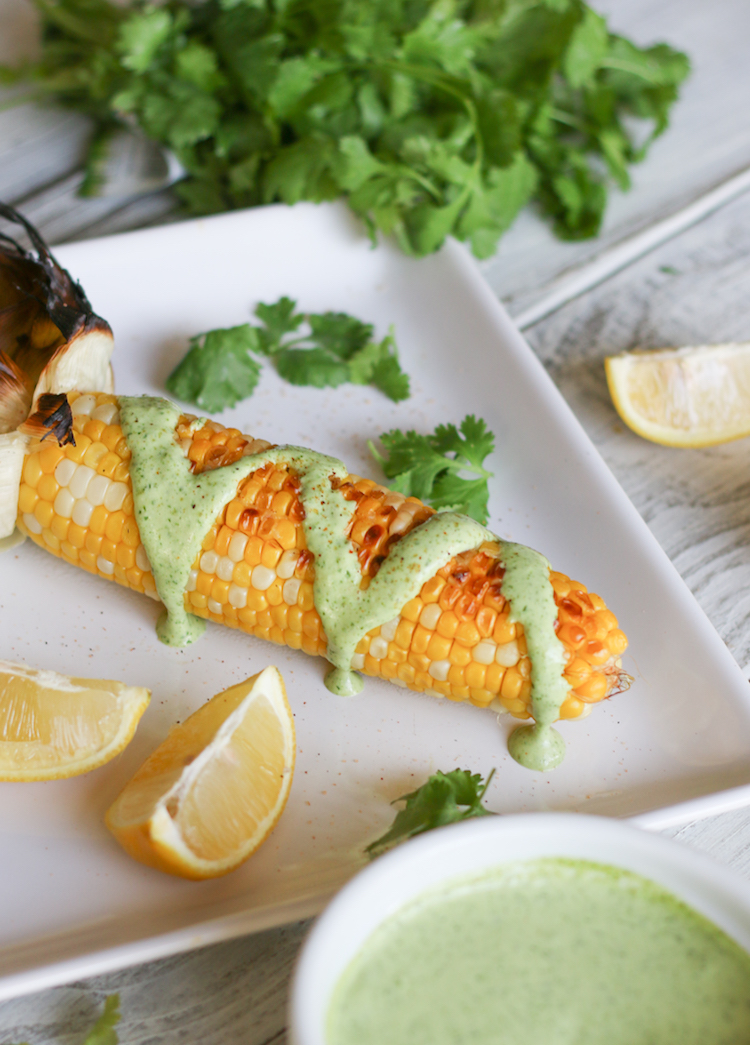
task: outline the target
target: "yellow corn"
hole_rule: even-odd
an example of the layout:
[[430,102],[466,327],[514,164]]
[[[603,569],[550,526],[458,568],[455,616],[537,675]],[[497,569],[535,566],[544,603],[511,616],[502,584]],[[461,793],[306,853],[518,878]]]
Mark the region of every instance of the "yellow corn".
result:
[[[369,632],[359,644],[352,666],[366,674],[390,680],[407,688],[485,707],[492,704],[523,720],[531,716],[531,670],[522,626],[509,619],[509,606],[501,593],[503,569],[497,544],[487,543],[450,561],[404,606],[399,617]],[[306,547],[298,479],[286,466],[268,464],[243,480],[203,541],[203,549],[193,565],[184,602],[191,613],[315,655],[325,655],[326,639],[313,599],[314,559]],[[32,445],[25,459],[19,502],[18,527],[45,549],[96,574],[158,599],[151,569],[135,521],[129,469],[130,453],[120,427],[117,398],[111,394],[68,394],[74,419],[75,446],[59,447],[48,440]],[[628,643],[615,618],[599,597],[560,573],[550,573],[558,611],[558,635],[569,654],[565,676],[572,688],[560,711],[561,718],[578,718],[619,687],[620,657]],[[386,556],[391,543],[433,514],[427,505],[351,475],[339,487],[346,498],[357,503],[349,536],[358,551],[364,589]],[[216,468],[270,446],[210,421],[191,434],[189,417],[182,417],[175,432],[195,472]]]

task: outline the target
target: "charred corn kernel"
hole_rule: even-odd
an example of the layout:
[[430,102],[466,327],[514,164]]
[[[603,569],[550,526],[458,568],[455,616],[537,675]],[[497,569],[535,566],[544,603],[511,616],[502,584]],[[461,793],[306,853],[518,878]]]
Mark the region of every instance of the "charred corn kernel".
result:
[[558,630],[558,637],[568,649],[577,650],[581,648],[587,641],[587,635],[585,630],[577,624],[565,623]]
[[[353,664],[358,669],[431,694],[484,707],[496,700],[517,718],[529,718],[533,669],[527,655],[523,627],[512,622],[496,566],[496,546],[488,543],[445,564],[402,609],[400,615],[373,630],[359,643]],[[184,597],[191,612],[316,655],[324,654],[327,642],[314,603],[314,559],[306,547],[298,479],[283,465],[268,464],[244,480],[205,537]],[[155,597],[155,584],[135,519],[129,472],[130,452],[120,430],[116,398],[104,394],[71,395],[77,446],[33,445],[25,457],[19,501],[19,526],[37,543],[93,572]],[[620,656],[628,642],[601,599],[561,573],[549,573],[558,607],[559,636],[569,654],[565,677],[573,690],[561,709],[561,717],[578,717],[617,685]],[[355,503],[350,537],[358,553],[365,588],[396,538],[428,518],[432,511],[416,500],[385,490],[371,481],[350,476],[339,489]],[[181,419],[176,433],[195,471],[218,467],[268,446],[210,421],[192,433],[189,419]]]
[[420,597],[423,603],[427,604],[437,602],[445,585],[445,581],[438,576],[426,582],[420,593]]
[[593,666],[600,666],[606,663],[609,659],[611,655],[607,647],[598,641],[590,641],[581,651],[582,658],[586,660]]

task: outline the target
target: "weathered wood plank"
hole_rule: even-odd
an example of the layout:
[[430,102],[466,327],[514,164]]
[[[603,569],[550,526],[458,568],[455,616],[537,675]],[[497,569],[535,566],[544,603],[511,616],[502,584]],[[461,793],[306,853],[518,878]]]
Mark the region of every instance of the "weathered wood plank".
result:
[[750,480],[748,476],[748,441],[700,450],[677,450],[651,444],[624,428],[613,409],[606,385],[602,361],[605,355],[636,346],[689,345],[750,338],[750,197],[745,196],[610,280],[595,291],[572,302],[526,332],[587,431],[741,665],[750,669]]

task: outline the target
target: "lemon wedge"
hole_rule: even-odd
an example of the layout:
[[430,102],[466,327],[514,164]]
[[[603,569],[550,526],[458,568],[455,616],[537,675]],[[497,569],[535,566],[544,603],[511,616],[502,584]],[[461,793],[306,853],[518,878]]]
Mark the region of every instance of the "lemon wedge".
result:
[[703,447],[726,442],[750,435],[750,342],[673,349],[625,352],[605,359],[608,386],[615,406],[622,420],[638,434],[649,440],[673,447]]
[[293,719],[280,673],[273,666],[217,695],[171,732],[134,775],[106,814],[106,825],[127,852],[137,860],[168,873],[194,879],[216,877],[232,870],[254,853],[271,832],[284,809],[291,786],[295,755],[295,737]]
[[35,781],[59,779],[88,772],[109,761],[128,744],[150,699],[149,690],[139,687],[129,687],[119,682],[94,679],[70,678],[52,671],[36,670],[21,664],[0,660],[0,781]]

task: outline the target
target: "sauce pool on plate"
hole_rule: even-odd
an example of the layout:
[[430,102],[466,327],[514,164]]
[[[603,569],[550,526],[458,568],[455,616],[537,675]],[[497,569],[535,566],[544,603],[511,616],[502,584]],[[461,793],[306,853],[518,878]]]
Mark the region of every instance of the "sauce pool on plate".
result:
[[456,879],[410,903],[378,927],[342,975],[333,992],[327,1020],[327,1045],[594,1045],[739,1045],[750,1042],[750,955],[721,930],[656,883],[615,867],[580,861],[549,858],[508,864],[476,877]]

